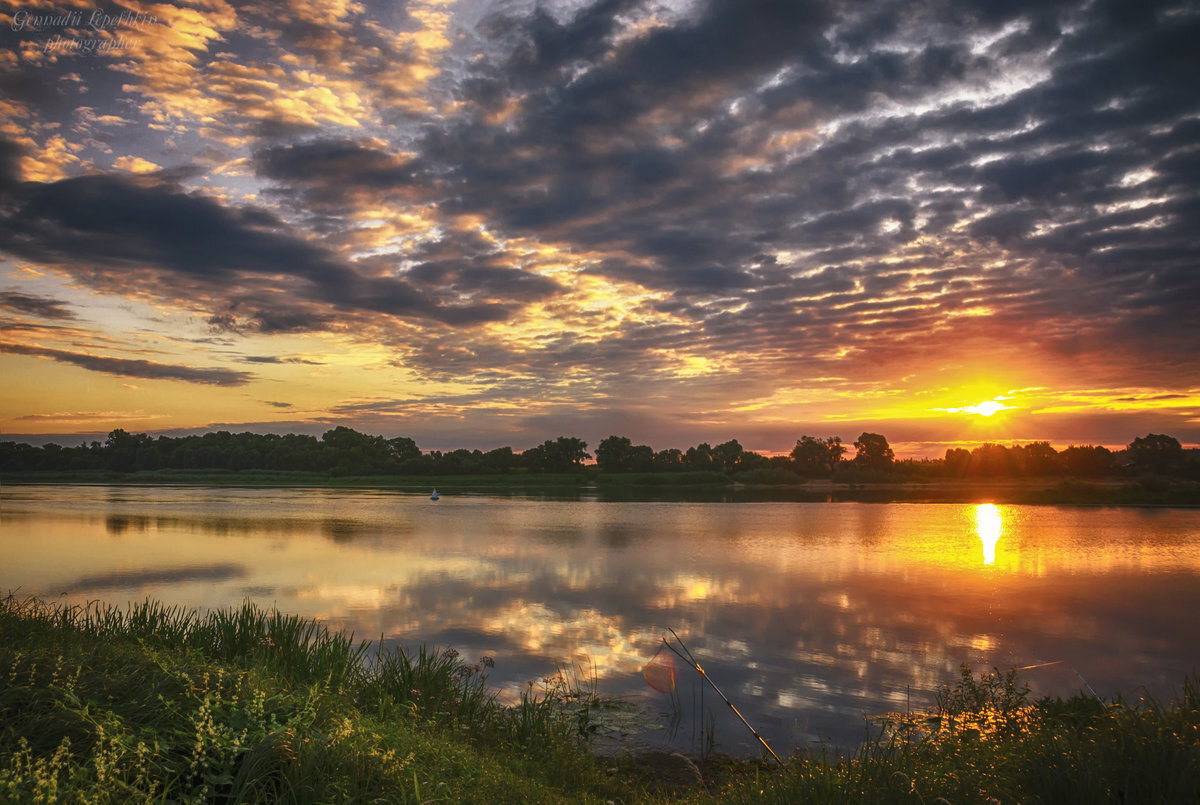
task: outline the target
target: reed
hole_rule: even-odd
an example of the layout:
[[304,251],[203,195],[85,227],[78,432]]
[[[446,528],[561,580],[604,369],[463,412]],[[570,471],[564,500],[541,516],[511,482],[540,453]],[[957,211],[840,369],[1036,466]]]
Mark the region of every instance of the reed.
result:
[[369,647],[307,619],[261,610],[251,605],[203,613],[146,602],[122,610],[97,604],[64,606],[8,596],[0,606],[0,802],[271,802],[562,801],[560,773],[599,792],[613,787],[579,739],[553,688],[515,708],[502,707],[484,683],[490,660],[467,664],[454,650],[377,648],[372,663],[364,662]]
[[845,758],[822,747],[793,755],[776,775],[761,775],[751,783],[745,775],[730,781],[718,794],[723,802],[854,802],[869,803],[990,802],[1104,803],[1145,802],[1178,803],[1200,801],[1200,679],[1186,677],[1179,698],[1166,705],[1151,698],[1132,704],[1119,697],[1107,703],[1084,691],[1070,698],[1030,699],[1028,687],[1020,683],[1015,672],[975,674],[965,665],[957,682],[942,689],[934,713],[896,714],[875,720],[874,729],[854,753]]
[[868,721],[863,742],[848,755],[825,746],[794,753],[780,764],[712,755],[674,777],[651,757],[596,758],[588,742],[605,702],[596,694],[594,673],[565,668],[525,690],[514,706],[503,706],[485,684],[490,661],[468,662],[451,650],[361,644],[309,620],[244,606],[201,614],[149,601],[120,610],[98,604],[63,606],[8,597],[0,601],[0,802],[300,802],[539,802],[828,803],[1037,802],[1200,802],[1200,678],[1188,676],[1173,700],[1103,701],[1087,691],[1071,698],[1033,699],[1015,673],[976,673],[967,668],[941,691],[933,712],[893,714]]

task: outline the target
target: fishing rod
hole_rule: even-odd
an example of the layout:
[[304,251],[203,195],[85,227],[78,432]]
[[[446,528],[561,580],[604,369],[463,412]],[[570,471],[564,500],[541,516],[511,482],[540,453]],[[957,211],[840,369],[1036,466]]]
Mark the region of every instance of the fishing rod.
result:
[[691,654],[682,640],[673,629],[667,627],[685,653],[681,653],[676,649],[663,637],[663,643],[667,648],[695,669],[703,680],[707,682],[776,761],[782,765],[783,761],[779,758],[766,741],[746,719],[730,700],[712,680]]
[[1102,705],[1104,701],[1074,666],[1064,660],[1047,662],[1016,668],[1014,670],[1023,671],[1058,665],[1064,665],[1076,675],[1088,690]]

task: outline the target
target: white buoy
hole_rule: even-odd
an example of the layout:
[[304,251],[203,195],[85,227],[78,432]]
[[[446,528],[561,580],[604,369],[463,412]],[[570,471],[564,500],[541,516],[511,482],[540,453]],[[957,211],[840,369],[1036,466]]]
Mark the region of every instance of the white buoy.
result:
[[436,489],[434,489],[431,495],[431,500],[437,501],[440,498]]

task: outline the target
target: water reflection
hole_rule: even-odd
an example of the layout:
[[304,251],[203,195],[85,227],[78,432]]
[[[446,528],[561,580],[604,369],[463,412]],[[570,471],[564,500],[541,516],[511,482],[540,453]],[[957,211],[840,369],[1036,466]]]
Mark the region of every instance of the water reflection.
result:
[[[1104,694],[1145,688],[1164,698],[1200,660],[1190,615],[1200,607],[1200,519],[1195,511],[954,505],[605,503],[457,497],[443,492],[441,500],[368,490],[24,488],[0,489],[0,591],[120,603],[153,595],[166,603],[200,607],[236,605],[248,596],[264,606],[318,618],[372,639],[452,645],[468,657],[496,656],[491,682],[511,694],[567,663],[599,677],[602,692],[660,704],[639,673],[669,627],[676,630],[721,687],[778,750],[820,739],[849,744],[862,737],[862,714],[925,704],[965,661],[984,668],[1067,661]],[[1029,671],[1037,692],[1071,693],[1076,681],[1056,667]],[[753,751],[734,724],[718,731],[719,746]]]
[[1000,538],[1002,530],[1002,521],[1000,513],[995,504],[977,504],[975,512],[975,524],[977,533],[983,545],[983,560],[985,565],[994,565],[996,557],[996,546]]

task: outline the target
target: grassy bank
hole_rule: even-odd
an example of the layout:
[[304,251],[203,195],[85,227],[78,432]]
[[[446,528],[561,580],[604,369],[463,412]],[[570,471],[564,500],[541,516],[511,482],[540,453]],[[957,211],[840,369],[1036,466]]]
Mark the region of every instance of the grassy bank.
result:
[[850,758],[819,750],[795,755],[779,766],[754,760],[712,759],[698,766],[680,756],[595,758],[586,741],[593,715],[603,703],[560,680],[504,708],[486,688],[486,661],[471,664],[449,651],[377,652],[311,622],[250,607],[199,615],[148,603],[126,609],[54,607],[8,597],[0,607],[0,801],[9,802],[680,802],[930,802],[941,796],[952,802],[1200,802],[1200,682],[1186,679],[1178,702],[1135,706],[1085,697],[1032,701],[1013,675],[965,673],[939,696],[937,713],[880,719],[870,738]]
[[782,471],[746,472],[734,478],[718,472],[644,473],[602,473],[591,469],[575,473],[527,473],[433,476],[331,476],[327,473],[258,471],[166,470],[120,473],[102,471],[0,473],[1,484],[103,484],[141,486],[178,485],[264,487],[371,488],[423,494],[436,487],[443,495],[472,494],[535,496],[562,499],[596,498],[600,500],[818,502],[879,502],[996,503],[1050,505],[1137,505],[1200,506],[1200,483],[1166,479],[1152,476],[1135,479],[1091,481],[1047,478],[976,480],[948,479],[916,481],[899,479],[836,483],[826,480],[806,480]]
[[517,707],[501,707],[483,683],[487,663],[469,664],[450,651],[377,652],[304,619],[259,611],[251,605],[201,616],[149,602],[126,610],[52,607],[8,598],[0,612],[0,802],[132,802],[141,801],[304,802],[546,801],[600,801],[629,795],[582,746],[579,693],[559,684],[526,693]]
[[529,473],[417,476],[381,475],[333,475],[321,472],[254,470],[178,470],[166,469],[123,473],[103,470],[57,471],[11,473],[0,474],[0,482],[8,484],[94,484],[159,485],[166,484],[287,487],[355,487],[392,488],[408,491],[427,491],[433,488],[450,487],[472,490],[549,491],[587,487],[591,482],[585,473]]

